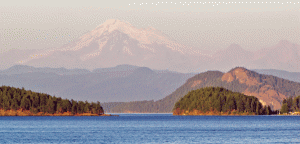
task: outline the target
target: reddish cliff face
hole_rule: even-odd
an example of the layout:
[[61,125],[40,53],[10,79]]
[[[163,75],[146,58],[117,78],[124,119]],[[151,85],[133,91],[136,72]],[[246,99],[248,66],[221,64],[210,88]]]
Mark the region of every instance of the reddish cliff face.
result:
[[[283,99],[289,97],[273,89],[274,88],[270,85],[265,85],[261,87],[260,87],[258,91],[259,92],[250,92],[249,88],[248,88],[242,92],[243,94],[256,97],[261,101],[263,105],[269,105],[273,106],[274,109],[280,109],[281,107],[281,102]],[[250,71],[244,68],[236,68],[234,70],[224,74],[222,77],[222,81],[225,81],[230,82],[234,80],[238,80],[240,84],[246,84],[248,87],[253,86],[262,85],[264,81],[260,82],[258,82],[256,78],[250,76]]]
[[258,84],[258,81],[254,78],[249,76],[249,71],[247,69],[241,68],[238,68],[234,69],[234,70],[224,74],[222,77],[222,81],[232,82],[233,80],[237,80],[240,81],[238,82],[242,84],[244,83],[250,86],[250,85],[254,85]]
[[192,82],[192,86],[190,87],[194,87],[200,84],[201,84],[202,81],[201,80],[197,80]]

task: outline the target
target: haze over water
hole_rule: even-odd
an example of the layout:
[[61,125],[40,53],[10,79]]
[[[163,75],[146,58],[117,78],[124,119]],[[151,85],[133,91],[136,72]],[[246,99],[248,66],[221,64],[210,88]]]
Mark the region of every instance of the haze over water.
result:
[[0,134],[1,136],[0,143],[273,143],[275,142],[290,143],[300,142],[300,122],[299,124],[300,117],[294,116],[173,116],[170,114],[120,114],[120,117],[0,117]]

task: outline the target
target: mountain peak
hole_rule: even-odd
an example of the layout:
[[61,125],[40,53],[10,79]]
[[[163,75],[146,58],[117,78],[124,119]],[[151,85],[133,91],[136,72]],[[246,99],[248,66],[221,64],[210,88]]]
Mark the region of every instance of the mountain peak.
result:
[[279,43],[275,46],[278,48],[282,50],[282,48],[288,49],[292,49],[296,51],[297,51],[297,47],[296,49],[297,45],[287,40],[283,40],[279,41]]
[[104,31],[106,31],[111,32],[115,30],[125,31],[123,30],[126,29],[131,29],[134,27],[131,24],[125,21],[117,20],[119,19],[109,19],[107,20],[103,23],[97,27],[96,28],[95,30],[98,31],[99,29],[102,33],[104,29]]
[[150,26],[146,28],[143,28],[139,29],[134,26],[128,22],[116,19],[109,19],[97,27],[89,33],[87,37],[91,36],[94,37],[98,37],[102,35],[102,34],[106,34],[107,35],[116,30],[127,35],[132,38],[137,40],[142,43],[147,44],[153,43],[153,42],[170,40],[170,38],[166,35],[160,31]]
[[227,49],[221,50],[216,52],[217,57],[222,56],[235,55],[239,55],[243,54],[248,53],[247,51],[243,49],[240,45],[234,43],[230,45],[226,48]]
[[249,71],[249,70],[243,67],[236,67],[232,69],[228,72],[238,71],[236,70],[241,71]]
[[244,83],[248,85],[256,84],[259,82],[251,76],[251,75],[249,74],[253,72],[243,67],[237,67],[235,68],[234,68],[228,72],[223,75],[222,77],[222,81],[224,81],[231,82],[235,80],[239,80],[240,83]]
[[102,25],[113,25],[113,24],[121,22],[120,20],[116,19],[109,19],[105,21]]

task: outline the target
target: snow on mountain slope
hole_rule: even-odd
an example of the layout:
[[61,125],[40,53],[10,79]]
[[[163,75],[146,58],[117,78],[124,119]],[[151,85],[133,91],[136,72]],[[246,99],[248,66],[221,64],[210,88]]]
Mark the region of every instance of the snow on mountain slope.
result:
[[122,64],[128,64],[140,66],[147,66],[154,69],[169,69],[177,71],[185,71],[192,70],[194,66],[190,61],[191,58],[195,59],[199,59],[199,57],[210,57],[203,54],[198,50],[184,45],[177,42],[153,27],[138,29],[127,22],[111,19],[100,25],[90,32],[82,36],[75,41],[65,45],[58,49],[46,51],[40,53],[34,54],[30,57],[24,60],[19,61],[20,64],[42,67],[42,66],[55,67],[78,68],[86,68],[93,69],[101,67],[105,67],[114,66]]

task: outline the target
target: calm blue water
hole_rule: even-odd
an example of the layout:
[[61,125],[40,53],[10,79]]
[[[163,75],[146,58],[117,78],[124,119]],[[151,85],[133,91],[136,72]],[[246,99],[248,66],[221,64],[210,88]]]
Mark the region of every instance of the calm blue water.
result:
[[300,142],[300,116],[173,116],[170,114],[120,114],[120,117],[0,117],[0,143],[267,143],[280,142],[285,143]]

